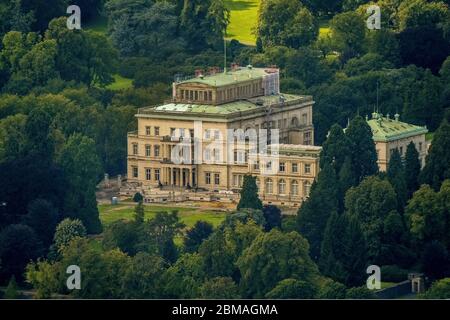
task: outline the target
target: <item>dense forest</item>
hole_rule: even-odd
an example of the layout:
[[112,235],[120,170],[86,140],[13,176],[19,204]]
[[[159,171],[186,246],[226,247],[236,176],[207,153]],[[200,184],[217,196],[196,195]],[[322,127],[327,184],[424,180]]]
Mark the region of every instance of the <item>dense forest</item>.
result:
[[[422,297],[450,298],[450,46],[450,20],[449,1],[413,0],[261,0],[255,30],[256,46],[243,45],[236,40],[226,41],[228,62],[258,66],[277,65],[281,70],[281,92],[314,96],[315,145],[323,145],[319,175],[297,216],[284,216],[276,206],[263,206],[257,197],[255,180],[246,176],[240,205],[218,228],[202,221],[186,231],[176,212],[159,212],[154,219],[144,220],[142,203],[138,201],[134,221],[118,221],[105,228],[100,222],[95,195],[96,186],[105,172],[114,175],[126,172],[126,133],[136,129],[135,112],[140,107],[160,103],[169,97],[174,76],[194,74],[194,70],[223,65],[224,38],[231,13],[223,0],[0,0],[0,286],[8,286],[4,297],[13,297],[17,287],[34,289],[39,299],[61,294],[84,298],[369,298],[374,294],[365,288],[367,265],[381,265],[383,281],[402,282],[411,270],[425,273],[430,288]],[[421,169],[415,145],[409,146],[404,160],[395,152],[385,173],[378,172],[375,147],[364,116],[376,109],[385,114],[400,113],[402,121],[425,126],[434,133],[425,168]],[[75,264],[83,271],[83,289],[69,292],[65,286],[66,267]],[[82,8],[82,30],[68,30],[66,8],[73,3]],[[373,3],[381,7],[381,30],[367,29],[367,7]],[[133,80],[128,87],[114,86],[119,77]],[[97,21],[106,21],[105,29],[95,29]],[[92,236],[100,237],[101,246],[93,245]]]

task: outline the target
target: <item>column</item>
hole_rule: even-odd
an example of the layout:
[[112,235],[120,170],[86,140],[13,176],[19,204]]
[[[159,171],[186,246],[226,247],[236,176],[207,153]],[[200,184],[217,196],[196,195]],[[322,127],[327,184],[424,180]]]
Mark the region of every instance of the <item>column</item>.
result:
[[170,175],[169,180],[171,186],[172,186],[174,181],[173,180],[173,168],[171,167],[167,168],[169,169],[169,177]]
[[193,187],[192,170],[190,169],[188,169],[188,179],[190,187]]

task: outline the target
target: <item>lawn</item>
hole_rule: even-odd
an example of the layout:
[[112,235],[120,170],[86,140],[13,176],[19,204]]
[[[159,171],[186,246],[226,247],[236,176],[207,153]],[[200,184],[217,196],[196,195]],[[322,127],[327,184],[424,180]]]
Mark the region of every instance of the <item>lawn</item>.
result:
[[107,88],[111,90],[118,90],[130,88],[133,86],[132,83],[133,80],[128,78],[122,77],[122,76],[118,74],[114,74],[116,75],[113,75],[115,81],[106,87]]
[[[178,210],[178,214],[181,220],[188,228],[193,226],[197,221],[201,220],[209,222],[216,228],[225,218],[226,213],[219,211],[212,210],[183,207],[152,205],[145,205],[145,219],[152,219],[156,214],[156,212]],[[132,220],[134,213],[134,204],[105,205],[101,204],[98,206],[102,223],[101,224],[108,225],[117,220]]]
[[227,29],[227,39],[235,39],[239,41],[244,44],[251,45],[255,45],[256,41],[255,35],[253,33],[256,27],[257,23],[257,17],[260,1],[261,0],[225,0],[225,5],[230,11],[230,23]]

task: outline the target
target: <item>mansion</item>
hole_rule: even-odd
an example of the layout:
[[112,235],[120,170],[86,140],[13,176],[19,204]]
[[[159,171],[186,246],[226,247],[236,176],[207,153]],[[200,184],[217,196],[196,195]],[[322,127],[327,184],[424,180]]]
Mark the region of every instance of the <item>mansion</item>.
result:
[[[244,175],[249,174],[256,177],[260,199],[265,203],[293,206],[298,206],[308,197],[311,186],[318,173],[321,147],[314,146],[314,130],[312,118],[313,97],[279,93],[279,69],[271,67],[266,68],[242,67],[233,64],[231,70],[223,72],[214,67],[207,72],[197,69],[195,77],[177,80],[173,84],[171,100],[162,105],[141,108],[136,115],[138,123],[137,131],[128,133],[127,183],[135,188],[128,192],[140,191],[144,196],[144,202],[155,202],[195,200],[209,201],[214,200],[234,201],[238,198]],[[416,127],[377,115],[373,121],[367,119],[374,133],[380,169],[384,170],[389,158],[389,150],[399,144],[406,151],[406,143],[412,139],[419,144],[424,142],[425,133]]]

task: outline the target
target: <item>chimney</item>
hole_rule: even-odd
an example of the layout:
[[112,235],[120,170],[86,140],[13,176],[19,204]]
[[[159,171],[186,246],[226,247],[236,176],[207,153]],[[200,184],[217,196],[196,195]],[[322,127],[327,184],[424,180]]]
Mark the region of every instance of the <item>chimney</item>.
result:
[[196,69],[195,72],[195,77],[198,78],[202,76],[203,74],[203,70],[201,69]]
[[234,71],[238,70],[239,68],[239,64],[234,62],[231,64],[231,70]]
[[208,70],[208,72],[210,75],[214,75],[219,72],[220,72],[220,68],[216,66],[212,67],[211,66]]
[[394,116],[396,122],[400,121],[399,120],[400,115],[399,115],[397,112]]

